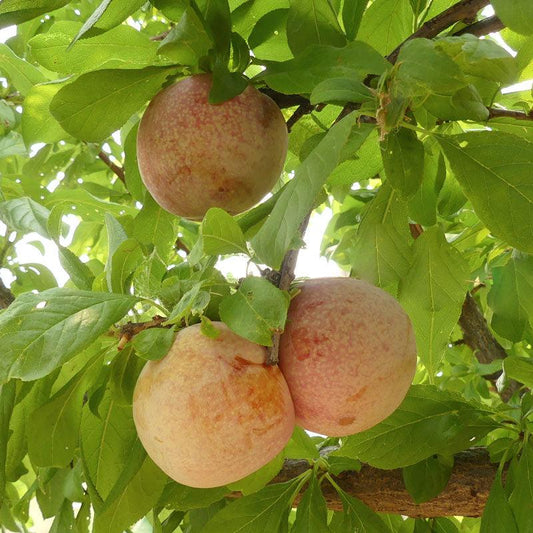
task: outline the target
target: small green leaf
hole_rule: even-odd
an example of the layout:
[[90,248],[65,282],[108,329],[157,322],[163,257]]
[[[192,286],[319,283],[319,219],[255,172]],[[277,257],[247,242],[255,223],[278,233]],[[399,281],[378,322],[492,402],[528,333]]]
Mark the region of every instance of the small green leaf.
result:
[[514,357],[515,356],[509,356],[504,359],[503,364],[506,376],[519,382],[525,384],[528,388],[533,388],[533,363],[530,359]]
[[368,87],[364,85],[361,79],[352,78],[329,78],[317,84],[311,93],[310,100],[311,104],[315,105],[319,103],[325,103],[344,104],[348,102],[362,102],[373,99],[373,95]]
[[23,233],[35,232],[46,238],[49,238],[47,224],[50,211],[40,204],[28,197],[22,197],[0,203],[0,220],[6,224],[12,230],[19,231]]
[[497,15],[502,21],[505,26],[518,33],[529,35],[533,34],[533,4],[528,0],[492,0],[491,3]]
[[144,258],[140,244],[136,239],[129,238],[122,242],[115,251],[112,256],[111,265],[111,269],[107,271],[107,279],[110,292],[121,293],[125,294],[129,293],[127,282],[131,275]]
[[441,137],[437,138],[455,176],[458,180],[480,219],[495,236],[502,239],[510,245],[528,253],[533,252],[533,218],[531,214],[533,207],[533,190],[530,185],[533,172],[533,144],[513,135],[501,132],[476,131],[451,137]]
[[[44,75],[34,66],[30,63],[20,58],[4,43],[0,43],[0,73],[8,78],[14,86],[23,96],[27,95],[36,84],[47,81]],[[3,17],[2,13],[4,9],[5,1],[0,8],[0,26],[3,26],[2,21]]]
[[61,265],[69,275],[71,280],[77,288],[84,290],[91,290],[95,275],[94,276],[88,266],[79,259],[77,255],[65,247],[58,245],[59,260]]
[[417,238],[413,246],[413,261],[407,274],[400,282],[399,300],[412,321],[417,343],[418,354],[428,371],[432,381],[443,356],[452,331],[457,324],[467,291],[469,272],[466,262],[456,249],[447,242],[441,230],[436,226],[426,230],[422,235]]
[[389,132],[381,145],[382,149],[382,158],[386,177],[390,184],[400,195],[404,199],[412,197],[419,189],[423,178],[424,158],[424,148],[423,144],[417,137],[415,132],[406,128],[399,128],[397,131]]
[[331,45],[337,47],[343,47],[346,43],[346,38],[341,29],[335,12],[331,3],[327,0],[314,0],[311,9],[308,1],[304,0],[291,0],[288,14],[287,25],[287,35],[288,43],[292,52],[296,56],[305,51],[307,47],[314,44],[325,45]]
[[493,482],[492,487],[481,518],[481,522],[480,533],[499,533],[504,531],[507,533],[519,533],[513,513],[502,485],[501,473],[498,472]]
[[15,406],[16,388],[16,382],[13,380],[0,386],[0,505],[3,505],[6,483],[6,464],[8,441],[10,437],[10,420]]
[[71,42],[67,50],[70,51],[71,47],[85,34],[95,25],[102,16],[107,8],[108,8],[112,0],[102,0],[101,2],[87,19],[82,26],[77,34]]
[[525,445],[521,453],[516,472],[515,477],[513,477],[514,485],[513,491],[509,497],[509,503],[515,518],[518,532],[525,532],[533,530],[533,444],[530,440],[524,443]]
[[268,219],[251,241],[253,248],[260,261],[278,269],[286,252],[291,246],[297,234],[299,226],[313,206],[320,191],[328,176],[338,164],[344,147],[348,141],[354,122],[354,117],[348,115],[331,128],[324,138],[297,169],[294,177],[289,183],[277,201]]
[[218,533],[234,531],[241,533],[261,533],[286,532],[288,528],[287,523],[289,511],[293,500],[301,486],[302,481],[299,477],[286,482],[272,485],[268,485],[258,492],[241,498],[231,503],[218,512],[206,525],[201,533]]
[[44,291],[39,294],[25,293],[18,297],[10,307],[0,315],[0,341],[4,347],[0,370],[0,382],[4,382],[11,377],[17,377],[24,380],[34,380],[45,376],[88,346],[110,327],[114,323],[121,319],[136,302],[136,298],[129,296],[85,291],[63,288],[55,288]]
[[256,77],[263,80],[273,89],[288,94],[310,93],[321,82],[328,78],[351,77],[362,79],[368,74],[375,74],[379,75],[385,72],[390,65],[378,52],[363,42],[355,41],[342,48],[325,45],[313,45],[308,47],[299,55],[295,58],[283,62],[265,61],[266,70]]
[[179,21],[171,30],[159,47],[158,52],[170,58],[178,64],[192,66],[196,66],[201,58],[207,55],[209,49],[213,46],[213,42],[205,26],[205,24],[197,12],[192,6],[188,6],[185,10]]
[[491,323],[492,328],[499,334],[510,340],[517,342],[523,339],[526,332],[533,324],[533,256],[515,252],[509,262],[503,266],[497,266],[492,269],[493,283],[488,296],[488,302],[493,312]]
[[284,456],[283,451],[258,470],[235,482],[228,484],[228,489],[235,491],[239,491],[244,495],[251,494],[260,490],[278,474],[282,468],[284,463]]
[[0,28],[24,22],[30,20],[48,12],[58,9],[69,3],[69,0],[3,0],[0,6]]
[[201,231],[204,253],[211,255],[219,255],[237,253],[241,253],[248,254],[246,244],[242,230],[234,218],[222,209],[218,208],[210,208],[205,215],[201,225]]
[[131,345],[124,348],[113,360],[110,366],[110,376],[109,383],[112,396],[118,405],[132,405],[133,394],[136,383],[141,370],[144,365],[144,361],[137,356]]
[[480,122],[486,121],[489,116],[489,112],[477,90],[473,85],[468,85],[450,96],[435,95],[431,95],[424,100],[423,107],[434,116],[446,120],[463,120],[468,119]]
[[253,342],[267,346],[272,346],[272,334],[283,331],[289,303],[288,293],[282,291],[263,278],[247,277],[238,288],[237,292],[222,299],[220,306],[220,317],[235,333]]
[[408,466],[403,469],[403,479],[406,487],[416,503],[419,504],[434,498],[443,491],[447,484],[453,469],[453,458],[433,455],[416,464]]
[[319,458],[319,453],[317,447],[310,436],[305,430],[298,426],[295,426],[293,433],[284,450],[285,457],[296,459],[306,459],[310,461],[313,461]]
[[96,142],[101,141],[123,125],[130,116],[140,108],[161,89],[162,85],[175,69],[167,67],[148,67],[143,69],[119,70],[105,69],[83,74],[74,81],[60,89],[50,102],[50,111],[68,133],[81,140]]
[[323,495],[315,472],[314,472],[300,502],[299,502],[294,523],[291,529],[291,533],[329,533],[328,523],[327,525],[328,512],[325,499]]
[[[442,390],[430,385],[413,385],[409,391],[405,399],[395,412],[382,422],[370,429],[346,438],[340,449],[330,454],[357,458],[378,468],[391,469],[413,465],[435,454],[451,455],[468,448],[499,425],[491,418],[491,412],[485,408],[465,401],[458,394]],[[418,446],[411,446],[414,441]]]
[[342,19],[348,41],[353,41],[357,35],[361,23],[362,17],[367,5],[368,0],[353,0],[349,2],[344,2],[342,12]]
[[138,356],[147,360],[157,360],[166,356],[174,341],[175,333],[172,329],[162,328],[149,328],[135,335],[132,341],[132,344]]

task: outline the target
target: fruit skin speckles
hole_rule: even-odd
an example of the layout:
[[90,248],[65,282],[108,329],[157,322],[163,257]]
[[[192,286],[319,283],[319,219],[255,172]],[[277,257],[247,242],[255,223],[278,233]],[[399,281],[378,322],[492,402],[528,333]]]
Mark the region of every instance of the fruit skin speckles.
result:
[[279,364],[289,386],[294,403],[297,423],[308,430],[331,436],[344,436],[368,429],[380,422],[397,408],[405,396],[414,376],[417,358],[413,328],[407,315],[396,300],[386,292],[365,282],[351,278],[323,278],[307,280],[300,287],[300,291],[291,302],[285,331],[280,339]]
[[283,116],[275,103],[252,86],[231,100],[215,105],[207,103],[212,81],[211,74],[200,74],[182,80],[160,92],[150,103],[140,123],[137,141],[137,153],[141,175],[146,187],[161,206],[176,215],[195,220],[201,219],[210,207],[219,207],[234,215],[245,211],[260,201],[272,188],[281,175],[287,151],[288,135]]

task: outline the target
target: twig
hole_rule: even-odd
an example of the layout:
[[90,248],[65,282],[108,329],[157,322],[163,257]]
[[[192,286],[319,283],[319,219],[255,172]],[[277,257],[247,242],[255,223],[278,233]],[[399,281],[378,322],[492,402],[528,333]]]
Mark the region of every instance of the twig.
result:
[[281,109],[293,107],[303,105],[310,105],[309,100],[303,96],[291,94],[286,94],[278,92],[268,87],[260,88],[260,92],[270,97],[277,105]]
[[[296,265],[299,252],[299,249],[290,249],[285,255],[279,273],[279,277],[276,284],[281,290],[288,290],[295,276],[294,272]],[[265,364],[270,365],[276,365],[278,362],[279,345],[281,333],[277,333],[272,336],[272,346],[267,348],[267,355]],[[311,213],[308,213],[300,225],[298,230],[301,238],[303,238],[310,219]]]
[[171,30],[167,30],[159,34],[155,35],[151,37],[150,38],[151,41],[162,41],[167,37]]
[[122,350],[127,343],[137,334],[147,329],[158,327],[172,327],[170,326],[161,326],[168,318],[156,315],[150,321],[144,322],[129,322],[120,327],[116,335],[120,338],[117,348],[118,350]]
[[103,151],[98,152],[98,157],[112,170],[123,183],[125,183],[125,173],[123,167],[121,167],[112,162],[108,155]]
[[533,110],[528,113],[517,111],[505,109],[489,108],[489,119],[498,118],[510,118],[518,120],[533,120]]
[[13,294],[4,284],[0,277],[0,309],[4,309],[8,308],[11,303],[15,300],[15,296]]
[[182,251],[187,255],[191,252],[187,245],[183,242],[181,238],[177,238],[175,242],[174,247],[176,251]]
[[470,20],[474,18],[478,11],[490,4],[490,0],[462,0],[423,24],[420,28],[405,40],[394,50],[387,57],[388,61],[394,64],[397,59],[402,46],[407,42],[416,38],[434,38],[447,28],[459,21],[464,20]]
[[307,104],[302,104],[298,106],[298,107],[295,111],[287,121],[287,128],[289,132],[293,129],[292,128],[300,118],[307,114],[311,113],[315,107],[309,103],[305,103]]
[[495,15],[476,22],[459,30],[452,35],[459,36],[465,34],[471,34],[477,36],[484,36],[499,31],[505,27],[502,21]]

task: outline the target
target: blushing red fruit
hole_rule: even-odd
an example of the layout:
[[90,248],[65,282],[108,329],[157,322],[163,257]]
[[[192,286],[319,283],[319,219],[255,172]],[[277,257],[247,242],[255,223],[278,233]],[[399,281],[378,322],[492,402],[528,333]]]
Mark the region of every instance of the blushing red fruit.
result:
[[168,354],[161,360],[148,362],[143,369],[136,384],[133,401],[133,415],[139,437],[149,455],[157,465],[173,479],[185,485],[202,488],[222,486],[240,479],[255,471],[275,457],[283,448],[291,436],[294,426],[294,409],[287,385],[278,367],[264,365],[266,349],[234,334],[223,323],[214,322],[220,335],[215,339],[203,335],[199,325],[190,326],[179,332]]
[[351,278],[323,278],[305,281],[290,304],[286,329],[280,339],[279,364],[288,384],[295,407],[296,423],[311,431],[332,436],[344,436],[365,430],[377,424],[391,414],[403,400],[412,381],[416,367],[416,346],[411,322],[397,301],[386,292],[365,282]]
[[157,202],[169,212],[191,219],[201,219],[210,207],[220,207],[232,214],[243,212],[256,204],[271,190],[281,174],[286,156],[288,137],[286,125],[279,108],[271,99],[251,86],[231,100],[214,105],[207,102],[212,82],[212,75],[200,74],[182,80],[158,93],[148,106],[140,123],[137,140],[137,153],[140,172],[145,185]]

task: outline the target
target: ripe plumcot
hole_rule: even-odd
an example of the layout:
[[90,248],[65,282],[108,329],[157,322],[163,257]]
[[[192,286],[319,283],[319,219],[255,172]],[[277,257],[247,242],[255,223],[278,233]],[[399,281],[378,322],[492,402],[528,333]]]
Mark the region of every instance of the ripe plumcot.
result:
[[290,305],[286,328],[280,340],[279,365],[289,387],[294,404],[297,424],[308,430],[331,436],[344,436],[362,431],[375,425],[391,414],[403,400],[414,376],[417,360],[414,333],[410,320],[397,301],[386,292],[365,282],[351,278],[323,278],[304,281]]
[[220,104],[209,104],[208,97],[212,83],[211,74],[198,74],[182,80],[162,90],[149,104],[140,123],[137,139],[138,164],[143,181],[155,200],[165,209],[179,216],[194,220],[200,220],[210,207],[219,207],[234,215],[251,208],[270,192],[282,172],[287,151],[288,135],[283,115],[275,102],[252,86],[248,86],[241,94]]
[[158,466],[174,480],[191,487],[206,488],[226,485],[252,473],[273,459],[283,448],[291,436],[294,426],[294,409],[287,385],[278,367],[265,365],[266,349],[238,336],[222,323],[213,322],[219,334],[215,339],[205,336],[198,325],[189,326],[179,332],[168,354],[161,360],[147,362],[140,375],[134,391],[133,415],[139,437],[148,454]]

